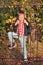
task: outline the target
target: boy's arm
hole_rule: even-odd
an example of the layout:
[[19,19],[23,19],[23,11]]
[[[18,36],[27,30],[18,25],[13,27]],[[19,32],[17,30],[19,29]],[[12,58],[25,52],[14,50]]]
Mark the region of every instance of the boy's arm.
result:
[[17,20],[15,24],[15,26],[18,25],[19,21]]
[[24,23],[28,26],[28,23],[25,19]]

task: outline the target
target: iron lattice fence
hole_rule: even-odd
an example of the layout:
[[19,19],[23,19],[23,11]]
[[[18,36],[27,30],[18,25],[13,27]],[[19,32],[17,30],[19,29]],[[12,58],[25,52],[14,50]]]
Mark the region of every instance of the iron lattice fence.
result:
[[[30,48],[28,49],[30,49],[28,53],[29,53],[29,55],[30,59],[31,59],[37,62],[40,61],[38,62],[42,61],[43,63],[43,56],[41,57],[38,51],[39,49],[39,42],[38,38],[39,40],[38,35],[38,30],[33,34],[35,34],[35,38],[36,50],[33,46],[32,48],[32,44],[31,39],[32,41],[31,36],[32,38],[31,34],[29,35],[28,40],[27,39],[29,46],[30,44]],[[18,3],[17,5],[9,4],[11,5],[7,4],[2,5],[4,4],[0,4],[0,6],[6,7],[9,6],[18,6]],[[31,6],[38,5],[36,4],[28,4]],[[2,61],[5,59],[9,59],[9,58],[0,58],[1,59],[2,59]],[[35,50],[36,55],[34,57],[34,48],[36,51]],[[40,4],[40,6],[43,5],[43,4]],[[34,20],[33,24],[35,22]],[[21,4],[20,3],[20,5],[21,5]],[[24,6],[25,6],[25,5],[24,4]],[[35,18],[35,17],[34,16],[34,18]],[[37,27],[36,28],[37,30]],[[28,47],[27,46],[27,48],[28,48]],[[33,55],[32,56],[32,54],[33,54]]]

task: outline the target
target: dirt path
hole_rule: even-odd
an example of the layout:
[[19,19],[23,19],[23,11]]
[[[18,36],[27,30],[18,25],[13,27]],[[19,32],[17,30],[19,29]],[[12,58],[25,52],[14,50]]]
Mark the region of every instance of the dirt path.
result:
[[[9,43],[8,39],[6,39],[2,42],[4,43],[0,42],[0,65],[43,65],[43,64],[42,60],[40,63],[40,61],[38,62],[34,62],[34,61],[33,57],[32,59],[28,57],[28,61],[26,62],[23,61],[23,56],[21,52],[21,47],[18,40],[16,40],[17,42],[17,47],[11,50],[10,51],[7,45],[9,44]],[[29,46],[28,43],[27,46]],[[27,49],[28,51],[28,48]]]

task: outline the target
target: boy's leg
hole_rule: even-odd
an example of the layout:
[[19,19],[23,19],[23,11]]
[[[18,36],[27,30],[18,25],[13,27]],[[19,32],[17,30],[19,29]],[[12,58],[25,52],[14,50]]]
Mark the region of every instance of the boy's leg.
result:
[[19,40],[22,48],[22,54],[23,52],[23,37],[19,36]]
[[24,36],[24,45],[23,43],[24,47],[24,51],[23,49],[24,53],[24,59],[27,59],[27,54],[26,43],[26,36]]
[[8,32],[8,36],[10,43],[11,47],[12,46],[14,42],[14,38],[18,38],[18,35],[16,33],[12,32]]
[[22,36],[24,37],[19,37],[20,42],[22,47],[22,51],[24,56],[24,59],[27,59],[27,55],[26,44],[26,36]]

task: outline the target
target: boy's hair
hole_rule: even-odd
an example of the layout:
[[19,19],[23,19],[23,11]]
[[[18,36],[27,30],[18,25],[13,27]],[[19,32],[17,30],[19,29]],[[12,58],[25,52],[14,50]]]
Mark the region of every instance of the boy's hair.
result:
[[19,10],[18,14],[21,13],[19,14],[24,14],[24,11],[20,10]]

